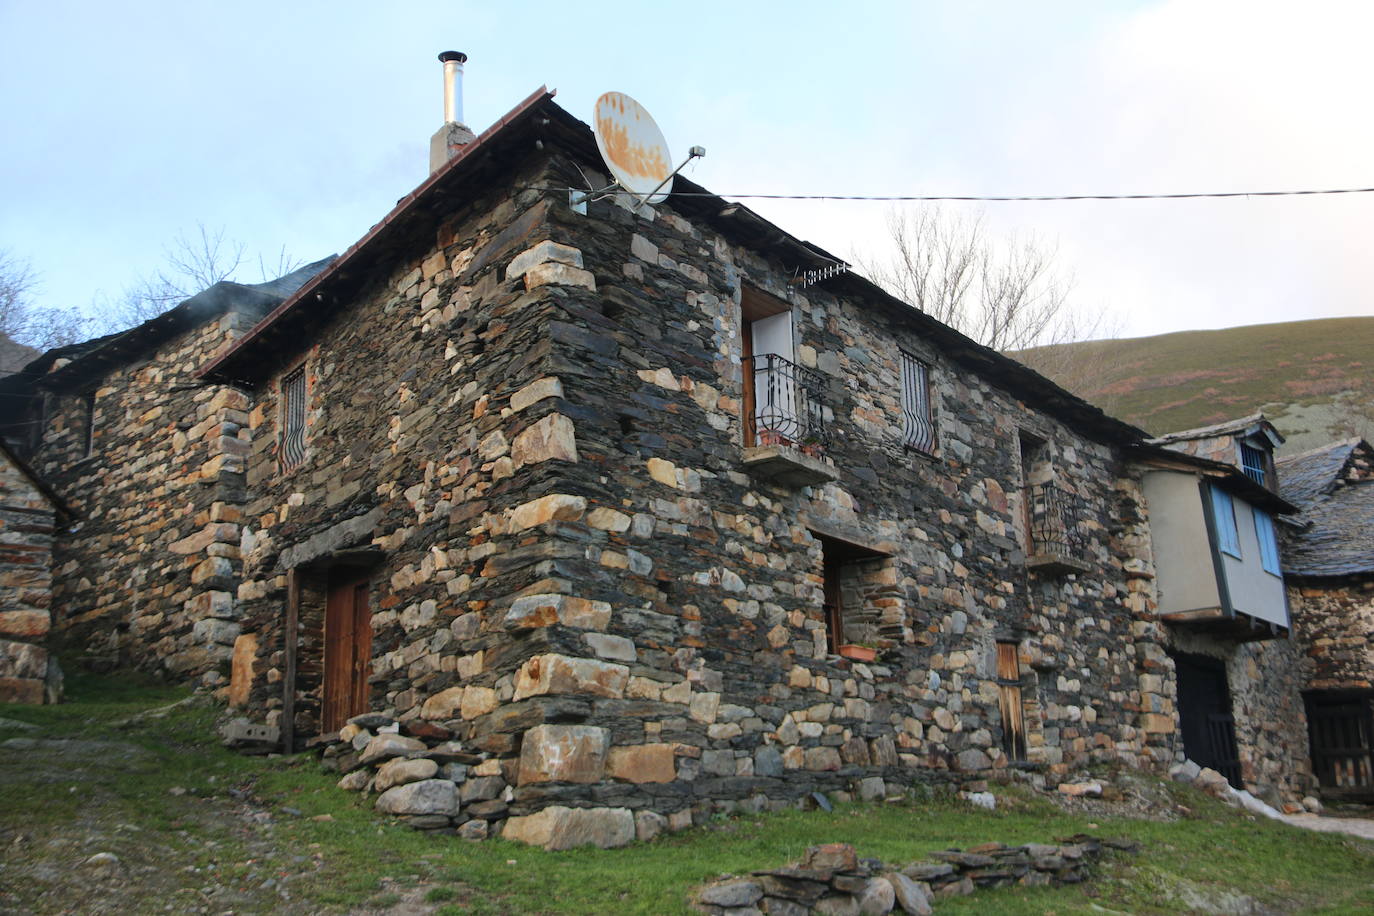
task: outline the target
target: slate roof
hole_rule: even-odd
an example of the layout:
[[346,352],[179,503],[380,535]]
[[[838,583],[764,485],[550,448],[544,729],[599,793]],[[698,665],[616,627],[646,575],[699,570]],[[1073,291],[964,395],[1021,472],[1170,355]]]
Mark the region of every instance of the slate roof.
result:
[[1357,438],[1341,441],[1279,460],[1277,466],[1282,495],[1299,508],[1299,512],[1284,532],[1283,571],[1290,576],[1335,577],[1374,572],[1374,481],[1341,482],[1352,459],[1358,453],[1374,459],[1374,451],[1367,442]]
[[139,356],[157,345],[232,309],[238,309],[257,319],[263,317],[329,266],[336,258],[331,256],[298,268],[274,280],[252,284],[221,280],[169,309],[131,329],[91,342],[95,344],[72,358],[70,363],[47,373],[42,380],[43,386],[57,389],[79,387],[92,379],[102,377],[117,366]]
[[1166,445],[1178,442],[1212,438],[1224,435],[1252,435],[1262,431],[1268,436],[1275,447],[1282,444],[1284,439],[1262,413],[1256,413],[1243,417],[1225,421],[1213,425],[1168,433],[1150,440],[1151,445]]

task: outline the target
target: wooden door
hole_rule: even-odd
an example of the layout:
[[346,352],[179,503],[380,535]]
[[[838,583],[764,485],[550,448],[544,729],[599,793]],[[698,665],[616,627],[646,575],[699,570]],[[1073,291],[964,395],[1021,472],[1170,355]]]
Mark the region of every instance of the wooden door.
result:
[[1314,770],[1324,794],[1334,797],[1346,796],[1361,799],[1374,799],[1374,697],[1325,692],[1306,696],[1311,756]]
[[321,727],[324,732],[337,731],[351,717],[368,711],[368,679],[370,667],[371,632],[368,582],[351,578],[336,583],[331,581],[327,597],[324,636],[325,647],[322,720]]
[[1009,759],[1014,762],[1024,761],[1027,757],[1024,714],[1019,657],[1019,644],[999,642],[997,646],[997,676],[999,688],[999,703],[1003,732],[1003,747]]
[[836,653],[841,645],[845,644],[843,617],[844,613],[841,583],[841,565],[839,561],[826,556],[823,562],[823,599],[827,628],[828,648],[831,653]]
[[1180,724],[1185,754],[1199,765],[1212,768],[1226,777],[1233,787],[1243,788],[1234,729],[1234,722],[1224,662],[1206,657],[1180,654],[1175,658]]

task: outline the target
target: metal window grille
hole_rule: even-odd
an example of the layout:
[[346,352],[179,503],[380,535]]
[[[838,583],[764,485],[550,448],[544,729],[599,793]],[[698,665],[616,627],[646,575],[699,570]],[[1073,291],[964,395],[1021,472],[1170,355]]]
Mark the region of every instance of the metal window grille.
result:
[[916,357],[903,351],[901,355],[901,380],[902,388],[901,405],[903,416],[903,441],[906,446],[927,453],[934,452],[934,428],[931,409],[929,382],[929,367]]
[[752,356],[755,400],[750,439],[757,445],[788,445],[823,448],[829,440],[824,420],[821,377],[813,371],[797,365],[777,354],[770,353]]
[[1245,474],[1261,485],[1267,486],[1267,479],[1265,453],[1260,449],[1242,442],[1240,448],[1242,467]]
[[1081,526],[1084,510],[1082,498],[1051,483],[1028,486],[1030,503],[1028,512],[1032,549],[1034,553],[1068,557],[1080,557],[1087,546]]
[[303,365],[284,377],[281,384],[282,400],[282,426],[281,465],[284,471],[294,468],[303,462],[305,455],[306,385],[305,369]]

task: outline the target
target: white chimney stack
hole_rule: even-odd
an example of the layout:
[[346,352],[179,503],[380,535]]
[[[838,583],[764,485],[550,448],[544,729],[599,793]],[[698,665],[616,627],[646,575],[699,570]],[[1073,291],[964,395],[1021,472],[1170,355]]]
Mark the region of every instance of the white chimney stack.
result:
[[462,86],[463,65],[468,58],[463,52],[445,51],[437,56],[444,66],[444,123],[431,139],[430,150],[430,173],[436,172],[465,146],[475,140],[475,134],[463,123]]
[[444,115],[445,123],[463,123],[462,102],[462,85],[463,65],[468,58],[463,52],[447,51],[440,54],[437,58],[444,64]]

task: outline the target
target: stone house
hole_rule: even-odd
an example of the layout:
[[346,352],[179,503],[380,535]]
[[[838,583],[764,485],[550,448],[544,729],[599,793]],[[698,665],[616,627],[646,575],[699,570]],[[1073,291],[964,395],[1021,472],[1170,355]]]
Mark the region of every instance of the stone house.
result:
[[[1166,769],[1194,751],[1190,724],[1227,710],[1190,710],[1178,686],[1190,666],[1224,667],[1234,782],[1287,798],[1307,791],[1307,748],[1286,623],[1269,603],[1174,606],[1178,544],[1212,555],[1211,488],[1261,511],[1290,512],[1269,480],[1248,478],[1239,446],[1266,427],[1156,441],[846,271],[836,258],[679,176],[673,197],[651,207],[616,193],[572,207],[568,189],[606,184],[592,132],[539,90],[482,135],[444,129],[429,178],[342,256],[257,288],[223,283],[131,332],[37,360],[14,385],[27,406],[9,429],[38,429],[28,452],[78,518],[55,544],[54,629],[97,654],[222,687],[230,703],[293,748],[335,732],[356,714],[386,713],[412,735],[449,736],[482,759],[483,818],[522,826],[544,809],[654,812],[682,823],[723,806],[794,804],[811,793],[1014,774],[1049,785],[1090,764]],[[1211,587],[1251,578],[1222,564]]]
[[45,644],[51,626],[52,548],[58,525],[71,520],[71,509],[7,445],[0,441],[0,703],[56,703],[61,696],[61,671]]
[[1284,565],[1298,643],[1306,657],[1305,698],[1314,772],[1325,795],[1374,797],[1374,540],[1374,449],[1362,439],[1348,439],[1278,461],[1284,496],[1299,509],[1284,530]]
[[969,340],[838,266],[835,258],[681,178],[668,202],[647,208],[620,194],[571,208],[568,190],[603,178],[592,132],[540,91],[453,155],[366,236],[205,367],[201,378],[249,398],[237,596],[232,700],[295,746],[367,711],[384,711],[420,732],[436,728],[493,759],[509,791],[498,815],[520,819],[550,805],[685,814],[727,804],[792,804],[812,791],[1020,771],[1045,782],[1092,763],[1165,768],[1183,758],[1175,675],[1179,650],[1224,655],[1232,669],[1240,780],[1289,797],[1305,789],[1306,745],[1290,741],[1265,705],[1282,687],[1283,653],[1234,634],[1201,633],[1158,616],[1149,480],[1172,465],[1260,505],[1283,505],[1272,492],[1224,463],[1168,450],[1014,362]]
[[1279,493],[1280,480],[1272,453],[1284,440],[1263,416],[1255,415],[1212,426],[1170,434],[1151,441],[1156,450],[1142,461],[1143,491],[1150,516],[1159,618],[1168,625],[1168,649],[1173,659],[1181,743],[1188,758],[1223,773],[1238,788],[1246,785],[1302,787],[1310,782],[1302,701],[1302,655],[1292,633],[1276,519],[1295,510]]
[[243,465],[247,444],[237,433],[247,423],[248,398],[230,387],[204,385],[194,374],[207,360],[325,265],[320,261],[273,282],[251,285],[222,281],[132,330],[49,352],[0,382],[6,406],[3,435],[64,501],[72,521],[52,545],[52,639],[97,667],[131,665],[183,679],[202,678],[211,686],[221,681],[237,629],[233,598],[238,576],[239,511],[244,498]]

